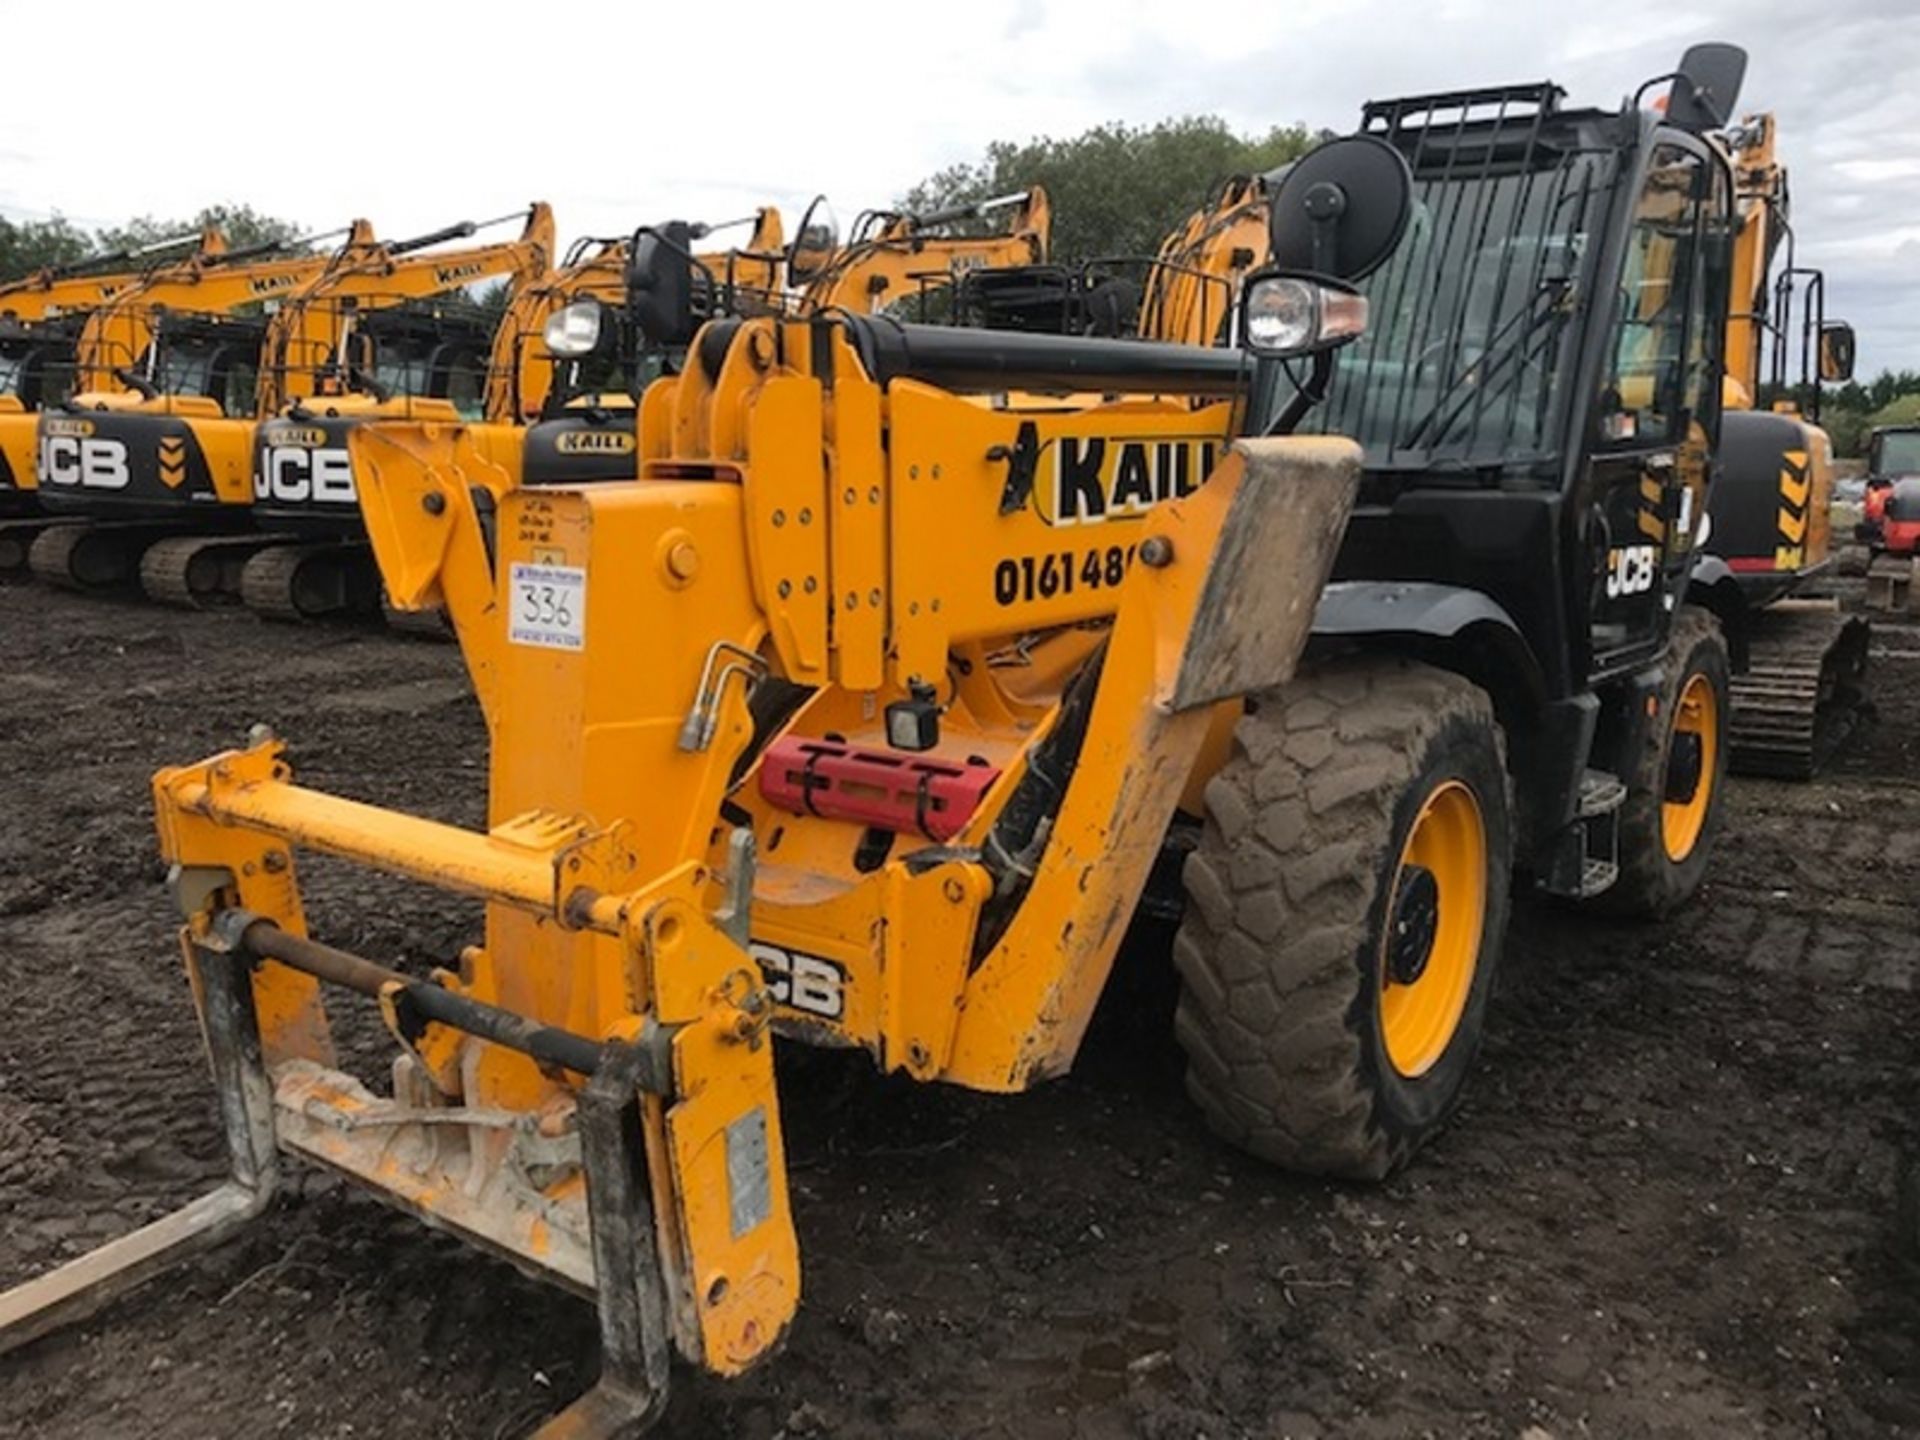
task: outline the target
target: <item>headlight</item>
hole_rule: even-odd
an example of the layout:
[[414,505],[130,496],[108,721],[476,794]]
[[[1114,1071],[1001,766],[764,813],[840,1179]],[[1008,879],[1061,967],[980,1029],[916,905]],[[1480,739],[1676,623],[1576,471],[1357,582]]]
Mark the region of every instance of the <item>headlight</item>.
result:
[[1267,276],[1254,279],[1248,285],[1244,305],[1244,340],[1247,348],[1260,355],[1283,356],[1303,354],[1343,343],[1365,332],[1369,304],[1362,295],[1295,276]]
[[582,301],[568,305],[550,315],[544,327],[544,341],[551,354],[565,358],[575,358],[591,354],[599,344],[602,324],[602,307],[596,301]]

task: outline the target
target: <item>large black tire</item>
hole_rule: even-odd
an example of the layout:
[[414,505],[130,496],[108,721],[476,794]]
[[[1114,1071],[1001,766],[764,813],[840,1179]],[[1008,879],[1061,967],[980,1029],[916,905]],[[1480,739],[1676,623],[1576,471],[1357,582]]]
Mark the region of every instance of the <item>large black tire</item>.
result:
[[[1191,903],[1174,944],[1183,987],[1175,1028],[1188,1057],[1188,1089],[1211,1127],[1230,1143],[1290,1169],[1353,1178],[1380,1178],[1403,1164],[1455,1108],[1479,1043],[1508,917],[1512,861],[1510,798],[1502,735],[1486,694],[1460,676],[1395,658],[1349,657],[1317,666],[1286,686],[1255,698],[1237,728],[1232,753],[1205,789],[1209,814],[1184,872]],[[1460,1008],[1436,1060],[1409,1075],[1390,1056],[1381,1018],[1390,925],[1402,911],[1397,881],[1413,824],[1442,790],[1467,789],[1483,822],[1479,938],[1461,948],[1471,963]]]
[[[1622,777],[1628,792],[1618,817],[1619,874],[1615,884],[1595,898],[1595,905],[1606,913],[1634,919],[1656,918],[1669,912],[1692,897],[1704,877],[1720,824],[1729,754],[1727,724],[1731,712],[1729,652],[1717,617],[1700,606],[1680,606],[1669,639],[1667,672],[1659,696],[1659,711],[1633,764]],[[1711,754],[1699,768],[1698,783],[1707,785],[1704,816],[1696,835],[1682,853],[1675,854],[1666,831],[1665,812],[1676,725],[1682,719],[1681,698],[1696,680],[1713,694]]]

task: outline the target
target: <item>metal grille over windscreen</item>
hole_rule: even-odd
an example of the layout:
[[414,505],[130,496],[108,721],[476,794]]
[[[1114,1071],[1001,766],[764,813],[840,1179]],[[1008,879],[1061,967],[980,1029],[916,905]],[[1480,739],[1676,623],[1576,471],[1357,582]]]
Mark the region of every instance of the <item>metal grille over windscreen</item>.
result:
[[1388,263],[1363,283],[1371,308],[1369,330],[1343,358],[1317,424],[1327,432],[1353,436],[1365,447],[1369,468],[1533,468],[1552,458],[1557,446],[1555,372],[1573,358],[1562,354],[1562,337],[1579,331],[1569,324],[1584,306],[1590,234],[1598,234],[1616,165],[1614,154],[1577,148],[1569,126],[1552,125],[1561,91],[1544,85],[1413,98],[1368,106],[1363,128],[1395,145],[1407,157],[1416,182],[1416,208],[1406,236]]

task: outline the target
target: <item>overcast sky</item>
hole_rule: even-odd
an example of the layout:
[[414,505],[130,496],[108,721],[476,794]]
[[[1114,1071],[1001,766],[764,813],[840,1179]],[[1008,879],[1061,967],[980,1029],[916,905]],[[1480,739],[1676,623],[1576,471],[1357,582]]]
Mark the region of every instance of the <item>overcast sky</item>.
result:
[[1216,112],[1245,131],[1289,121],[1346,131],[1369,97],[1551,77],[1578,103],[1613,104],[1698,39],[1732,40],[1753,54],[1741,105],[1775,110],[1792,176],[1801,261],[1829,271],[1830,312],[1857,323],[1863,372],[1920,365],[1920,119],[1909,88],[1920,75],[1920,0],[1614,0],[1587,6],[1507,0],[975,0],[937,7],[882,0],[566,5],[412,2],[290,7],[234,0],[65,6],[0,0],[7,52],[6,127],[0,134],[0,214],[39,219],[56,210],[87,226],[237,200],[323,228],[363,213],[391,237],[550,199],[564,236],[614,234],[669,217],[720,221],[774,201],[792,226],[812,193],[828,193],[844,223],[945,164],[976,157],[990,139],[1070,134],[1100,122]]

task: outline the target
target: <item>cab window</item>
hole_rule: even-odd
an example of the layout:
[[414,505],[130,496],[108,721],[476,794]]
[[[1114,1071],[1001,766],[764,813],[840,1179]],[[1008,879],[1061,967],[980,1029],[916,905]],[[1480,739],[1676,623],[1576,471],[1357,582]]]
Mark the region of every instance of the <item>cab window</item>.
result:
[[1708,254],[1706,219],[1714,173],[1698,153],[1672,144],[1657,148],[1637,205],[1619,285],[1619,313],[1600,415],[1601,443],[1629,446],[1679,441],[1709,401],[1713,374],[1711,334],[1705,309],[1710,289],[1706,281]]

